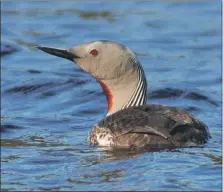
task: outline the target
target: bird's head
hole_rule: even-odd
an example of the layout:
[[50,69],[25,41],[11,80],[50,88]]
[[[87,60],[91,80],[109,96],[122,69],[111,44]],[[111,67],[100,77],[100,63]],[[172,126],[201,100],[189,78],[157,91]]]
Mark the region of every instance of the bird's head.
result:
[[100,81],[102,80],[117,79],[129,70],[131,70],[135,62],[129,62],[135,57],[133,53],[127,48],[123,45],[111,41],[103,40],[100,41],[96,41],[89,43],[84,44],[68,49],[61,49],[49,47],[43,47],[39,46],[37,48],[47,53],[60,57],[65,58],[74,62],[80,66],[83,70],[87,72]]
[[108,104],[108,111],[107,115],[111,114],[122,108],[129,106],[142,105],[146,100],[146,79],[143,71],[140,64],[135,55],[132,51],[123,45],[110,41],[100,40],[102,41],[96,41],[89,43],[84,44],[68,49],[61,49],[49,47],[36,47],[41,50],[50,54],[70,60],[80,66],[83,70],[87,72],[91,75],[99,82],[103,89],[106,95]]

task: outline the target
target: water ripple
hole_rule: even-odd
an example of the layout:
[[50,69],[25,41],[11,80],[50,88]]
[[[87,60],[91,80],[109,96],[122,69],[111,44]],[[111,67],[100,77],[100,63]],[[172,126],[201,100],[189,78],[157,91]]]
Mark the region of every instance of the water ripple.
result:
[[192,92],[188,92],[188,90],[183,90],[175,88],[171,88],[169,87],[167,88],[161,89],[153,91],[149,96],[149,99],[157,99],[178,97],[179,98],[184,98],[199,101],[205,101],[213,105],[214,106],[219,106],[219,103],[216,101],[206,96],[201,94],[202,93]]

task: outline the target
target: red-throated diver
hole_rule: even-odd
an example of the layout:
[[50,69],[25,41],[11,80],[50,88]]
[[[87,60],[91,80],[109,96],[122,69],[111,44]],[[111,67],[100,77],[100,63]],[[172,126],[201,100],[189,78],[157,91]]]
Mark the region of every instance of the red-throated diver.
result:
[[76,63],[85,71],[92,75],[101,85],[107,97],[108,107],[107,116],[92,128],[88,137],[90,143],[101,146],[111,146],[117,148],[146,148],[150,149],[184,147],[196,146],[200,144],[206,143],[210,136],[207,126],[195,118],[185,110],[154,104],[146,105],[147,84],[146,77],[140,63],[133,52],[123,45],[110,41],[101,40],[85,44],[69,49],[60,49],[48,47],[36,47],[39,49],[50,54],[70,60]]

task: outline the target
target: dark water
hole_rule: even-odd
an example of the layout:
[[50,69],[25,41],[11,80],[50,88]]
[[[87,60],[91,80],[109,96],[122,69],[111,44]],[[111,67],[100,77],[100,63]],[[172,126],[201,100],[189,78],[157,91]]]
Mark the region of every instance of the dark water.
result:
[[[190,2],[172,1],[162,1],[145,2],[141,1],[105,2],[75,2],[69,1],[41,2],[13,2],[2,2],[1,13],[2,34],[1,49],[1,174],[1,188],[13,190],[42,190],[47,189],[70,190],[191,190],[221,190],[221,165],[222,161],[221,150],[221,24],[221,1]],[[97,39],[105,39],[117,41],[124,44],[135,51],[145,70],[148,82],[148,103],[156,103],[179,107],[188,110],[195,116],[208,125],[212,138],[206,145],[196,148],[136,154],[125,151],[116,151],[112,152],[106,149],[91,147],[86,142],[87,135],[92,126],[105,116],[107,107],[106,100],[101,88],[94,79],[80,70],[77,66],[66,60],[44,54],[33,47],[38,44],[51,46],[68,48]]]

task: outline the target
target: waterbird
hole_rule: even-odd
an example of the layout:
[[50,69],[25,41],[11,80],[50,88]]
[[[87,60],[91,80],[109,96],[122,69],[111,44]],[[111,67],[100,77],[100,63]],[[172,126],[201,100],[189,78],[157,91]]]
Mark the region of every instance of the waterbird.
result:
[[62,49],[50,47],[38,46],[37,48],[49,54],[64,58],[76,63],[82,69],[94,77],[101,86],[106,96],[108,107],[106,117],[93,126],[88,136],[88,140],[91,145],[104,146],[108,146],[114,148],[122,148],[139,149],[144,148],[149,150],[160,149],[167,149],[183,147],[193,147],[207,142],[211,137],[208,128],[205,124],[194,117],[187,111],[182,109],[156,104],[146,104],[147,100],[147,82],[144,70],[137,57],[128,47],[116,42],[105,40],[101,40],[83,44],[69,49]]

